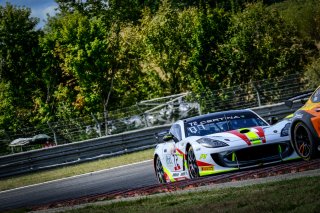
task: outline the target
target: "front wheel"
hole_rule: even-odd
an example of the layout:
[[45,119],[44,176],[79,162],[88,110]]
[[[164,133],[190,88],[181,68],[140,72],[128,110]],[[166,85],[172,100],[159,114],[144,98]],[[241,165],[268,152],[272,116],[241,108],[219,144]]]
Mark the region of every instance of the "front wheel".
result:
[[160,159],[158,155],[156,158],[155,169],[156,175],[159,183],[166,183],[165,175],[164,172],[162,164]]
[[293,144],[294,148],[298,155],[302,157],[305,160],[309,160],[315,157],[317,153],[317,147],[313,137],[309,129],[304,123],[300,122],[295,125],[292,138],[293,140]]
[[190,145],[190,149],[189,147],[187,154],[187,158],[188,170],[190,178],[193,179],[199,177],[199,169],[197,164],[196,159],[193,148]]

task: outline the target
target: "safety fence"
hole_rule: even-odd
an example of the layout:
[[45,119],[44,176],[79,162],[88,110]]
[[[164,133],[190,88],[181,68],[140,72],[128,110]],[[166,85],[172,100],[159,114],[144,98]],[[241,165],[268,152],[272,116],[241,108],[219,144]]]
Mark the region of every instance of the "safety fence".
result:
[[[252,108],[270,104],[278,103],[303,93],[307,90],[307,81],[302,78],[299,74],[296,74],[270,80],[252,81],[246,84],[206,92],[201,94],[185,93],[150,100],[142,101],[130,107],[108,112],[107,122],[105,122],[104,113],[97,113],[77,118],[49,123],[35,127],[31,127],[20,129],[16,132],[0,130],[0,143],[4,144],[7,146],[15,139],[32,137],[38,134],[46,134],[53,138],[56,144],[61,145],[91,139],[97,138],[108,135],[113,135],[125,132],[162,125],[169,124],[176,120],[210,112],[234,109]],[[30,151],[32,149],[37,149],[41,146],[28,145],[12,147],[12,152]],[[309,88],[310,91],[315,88]]]
[[[110,136],[106,136],[80,142],[62,145],[45,149],[19,153],[9,155],[0,157],[0,177],[5,177],[30,172],[66,165],[78,163],[117,155],[136,151],[154,147],[159,142],[156,138],[154,134],[168,129],[171,125],[160,125],[162,126],[151,127]],[[299,100],[294,102],[293,107],[289,108],[283,103],[252,108],[253,110],[267,120],[273,116],[277,117],[280,119],[292,113],[303,105]]]

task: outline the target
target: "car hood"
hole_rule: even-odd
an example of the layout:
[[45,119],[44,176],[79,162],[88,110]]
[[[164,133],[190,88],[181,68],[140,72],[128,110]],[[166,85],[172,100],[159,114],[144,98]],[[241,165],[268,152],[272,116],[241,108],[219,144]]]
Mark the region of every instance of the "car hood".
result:
[[221,133],[217,133],[209,135],[202,137],[207,137],[228,143],[230,143],[238,141],[243,141],[247,143],[248,145],[262,143],[266,143],[265,130],[261,127],[255,127],[251,128],[244,128],[225,132]]

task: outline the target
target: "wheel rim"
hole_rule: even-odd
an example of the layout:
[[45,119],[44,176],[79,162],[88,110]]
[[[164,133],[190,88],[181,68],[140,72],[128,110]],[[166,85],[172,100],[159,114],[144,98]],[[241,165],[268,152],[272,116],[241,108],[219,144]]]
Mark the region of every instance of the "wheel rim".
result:
[[159,157],[157,157],[156,164],[156,174],[159,182],[161,183],[165,183],[165,178],[163,177],[165,177],[161,161],[160,161]]
[[190,148],[188,152],[188,166],[190,178],[195,178],[199,176],[197,163],[196,164],[196,159],[192,148]]
[[296,127],[294,137],[295,144],[296,150],[301,157],[306,158],[310,157],[311,153],[311,149],[312,143],[309,137],[309,135],[307,131],[303,126],[300,125]]

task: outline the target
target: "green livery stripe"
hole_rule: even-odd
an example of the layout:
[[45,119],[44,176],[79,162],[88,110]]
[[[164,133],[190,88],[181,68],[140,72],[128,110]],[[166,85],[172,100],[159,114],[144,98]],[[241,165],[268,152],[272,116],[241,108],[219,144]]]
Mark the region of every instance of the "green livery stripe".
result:
[[245,134],[252,144],[255,145],[262,144],[262,140],[260,139],[259,135],[252,131],[249,131],[251,132],[245,133]]
[[169,170],[163,166],[163,169],[164,171],[168,176],[171,182],[175,182],[175,180]]
[[236,155],[233,151],[232,156],[232,161],[236,161]]
[[199,172],[200,176],[203,176],[215,174],[227,172],[238,170],[239,170],[238,168],[235,168],[231,169],[224,170],[212,171],[201,171]]

